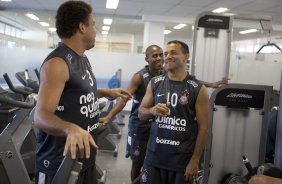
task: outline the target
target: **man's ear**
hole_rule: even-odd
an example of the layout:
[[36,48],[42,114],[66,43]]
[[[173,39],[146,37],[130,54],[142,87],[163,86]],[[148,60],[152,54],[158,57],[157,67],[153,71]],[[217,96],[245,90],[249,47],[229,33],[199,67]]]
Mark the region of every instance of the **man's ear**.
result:
[[147,63],[148,61],[148,57],[146,55],[145,60]]
[[186,63],[189,59],[189,53],[185,54],[186,59],[185,57],[186,61]]
[[85,29],[85,25],[83,23],[79,23],[79,31],[83,33],[84,33]]

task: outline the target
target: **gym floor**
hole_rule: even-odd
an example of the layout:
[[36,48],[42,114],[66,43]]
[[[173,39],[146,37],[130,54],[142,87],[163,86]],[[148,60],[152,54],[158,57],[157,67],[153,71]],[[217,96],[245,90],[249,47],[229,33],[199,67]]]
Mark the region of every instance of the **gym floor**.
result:
[[102,152],[98,151],[96,161],[97,165],[103,170],[106,170],[107,172],[106,184],[131,184],[130,176],[131,162],[130,158],[125,158],[125,154],[127,138],[128,126],[128,121],[129,113],[122,113],[126,116],[124,116],[123,121],[125,124],[124,126],[119,126],[121,130],[121,134],[122,134],[120,139],[118,139],[114,137],[112,139],[116,144],[118,148],[118,152],[117,157],[114,157],[112,152]]

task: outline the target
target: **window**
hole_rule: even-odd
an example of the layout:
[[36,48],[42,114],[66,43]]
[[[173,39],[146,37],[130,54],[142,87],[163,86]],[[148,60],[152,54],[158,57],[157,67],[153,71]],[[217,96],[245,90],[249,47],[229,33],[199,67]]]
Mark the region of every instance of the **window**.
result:
[[5,28],[5,24],[1,22],[0,23],[0,33],[4,34]]

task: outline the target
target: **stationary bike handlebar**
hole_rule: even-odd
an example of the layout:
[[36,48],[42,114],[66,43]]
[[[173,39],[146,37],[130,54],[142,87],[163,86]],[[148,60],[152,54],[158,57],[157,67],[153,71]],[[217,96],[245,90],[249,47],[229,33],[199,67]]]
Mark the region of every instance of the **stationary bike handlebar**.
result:
[[0,89],[0,103],[2,103],[16,107],[25,108],[30,108],[34,107],[35,103],[35,99],[33,98],[27,98],[27,100],[25,101],[18,101],[12,98],[7,95],[8,92],[1,88]]
[[32,94],[32,89],[24,88],[25,90],[19,88],[14,86],[10,79],[10,78],[6,72],[4,75],[3,73],[3,76],[6,82],[11,90],[12,91],[16,93],[18,93],[24,95],[28,95]]
[[255,174],[255,173],[252,166],[251,165],[251,164],[246,156],[243,155],[242,158],[243,158],[243,162],[250,176],[254,176]]

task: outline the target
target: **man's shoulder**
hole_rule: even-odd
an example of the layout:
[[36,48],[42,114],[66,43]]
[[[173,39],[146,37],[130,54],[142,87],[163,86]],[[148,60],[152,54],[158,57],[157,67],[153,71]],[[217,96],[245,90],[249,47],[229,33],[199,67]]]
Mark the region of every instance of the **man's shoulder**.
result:
[[71,62],[76,59],[76,54],[70,49],[64,45],[63,44],[59,44],[59,46],[52,51],[47,57],[46,60],[50,60],[48,59],[56,57],[61,58],[66,61]]
[[146,66],[135,73],[135,75],[137,75],[141,78],[139,79],[144,78],[144,79],[148,77],[149,77],[150,74],[149,73],[147,69],[147,64]]
[[188,74],[190,75],[187,77],[187,83],[191,85],[195,88],[198,88],[196,87],[201,86],[201,82],[197,79],[195,79],[197,78],[193,75]]

